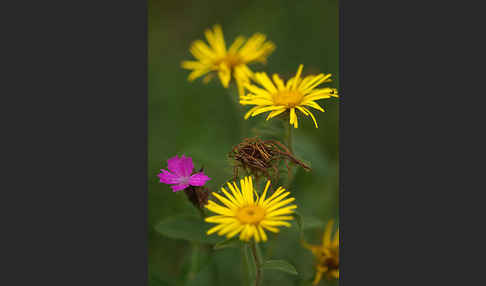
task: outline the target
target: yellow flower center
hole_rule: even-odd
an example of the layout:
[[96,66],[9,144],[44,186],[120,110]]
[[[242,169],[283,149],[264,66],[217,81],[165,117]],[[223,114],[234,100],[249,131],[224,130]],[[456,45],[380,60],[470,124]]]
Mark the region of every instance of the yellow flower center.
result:
[[230,69],[238,65],[243,63],[242,59],[236,54],[226,54],[225,56],[219,59],[215,62],[216,65],[220,65],[221,63],[225,63]]
[[249,206],[243,207],[237,210],[236,217],[242,224],[257,224],[261,221],[262,221],[265,216],[265,210],[258,206],[256,206],[252,205],[254,206]]
[[300,103],[304,97],[305,96],[301,93],[297,91],[280,91],[272,95],[273,101],[275,105],[281,105],[291,107],[293,107],[300,104]]

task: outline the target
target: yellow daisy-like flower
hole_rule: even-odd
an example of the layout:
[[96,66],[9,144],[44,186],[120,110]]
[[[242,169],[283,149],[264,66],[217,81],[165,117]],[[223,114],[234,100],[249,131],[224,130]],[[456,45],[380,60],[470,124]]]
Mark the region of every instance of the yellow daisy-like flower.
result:
[[244,92],[244,84],[248,82],[253,77],[253,73],[247,65],[254,62],[260,62],[265,63],[268,55],[274,51],[275,45],[271,42],[266,40],[266,36],[259,33],[255,34],[247,40],[241,36],[237,37],[231,46],[227,50],[222,30],[219,25],[215,25],[212,31],[206,28],[205,35],[209,46],[201,40],[196,40],[191,46],[190,51],[197,61],[182,61],[182,67],[186,69],[193,70],[187,79],[191,81],[204,75],[209,74],[204,78],[203,82],[208,83],[216,71],[222,84],[227,89],[232,78],[236,81],[240,97]]
[[267,118],[267,120],[276,116],[286,111],[290,111],[290,124],[297,128],[298,126],[298,119],[295,111],[298,110],[307,116],[311,116],[317,129],[318,127],[316,120],[313,114],[308,110],[306,106],[314,108],[322,112],[326,111],[314,101],[333,97],[338,97],[337,90],[333,88],[315,88],[320,84],[331,81],[331,74],[325,74],[311,75],[301,78],[301,73],[304,65],[300,65],[297,72],[296,76],[288,80],[286,84],[283,81],[277,74],[273,74],[273,83],[266,73],[255,73],[254,80],[264,88],[251,84],[246,84],[245,87],[250,93],[241,97],[240,104],[245,105],[256,105],[246,113],[245,119],[252,117],[265,112],[271,111]]
[[292,225],[286,221],[294,219],[290,215],[297,206],[288,204],[294,201],[294,197],[285,199],[291,192],[285,192],[284,188],[280,187],[271,195],[267,199],[267,192],[270,185],[270,181],[268,181],[264,190],[263,194],[259,197],[253,186],[251,177],[246,177],[240,181],[241,192],[235,182],[226,183],[232,194],[227,192],[225,188],[221,189],[225,197],[215,193],[211,193],[224,205],[220,205],[210,200],[209,200],[206,208],[219,215],[212,216],[205,219],[206,222],[219,224],[206,231],[208,235],[216,233],[221,236],[225,236],[231,238],[238,234],[241,241],[248,241],[253,237],[256,242],[267,241],[267,237],[265,230],[277,233],[279,232],[278,226],[284,226],[289,227]]
[[322,241],[322,245],[311,245],[303,241],[305,247],[312,251],[317,260],[316,269],[316,274],[312,285],[317,285],[320,281],[324,273],[328,279],[339,279],[339,228],[336,232],[333,239],[331,241],[333,222],[333,220],[330,220],[327,225],[324,232]]

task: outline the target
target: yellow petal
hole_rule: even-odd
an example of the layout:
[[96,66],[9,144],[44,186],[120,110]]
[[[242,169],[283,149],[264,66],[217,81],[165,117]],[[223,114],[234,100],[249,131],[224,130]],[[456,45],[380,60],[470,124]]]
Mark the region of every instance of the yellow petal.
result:
[[210,223],[227,224],[232,224],[238,221],[233,217],[221,216],[212,216],[206,218],[205,221]]
[[304,107],[297,106],[296,108],[298,109],[307,116],[311,116],[316,127],[317,129],[318,127],[318,125],[314,116],[309,110]]
[[265,199],[267,192],[268,189],[271,183],[271,182],[272,181],[268,180],[265,187],[262,195],[259,199],[257,204],[261,206],[263,202]]
[[283,226],[290,227],[291,225],[290,223],[283,221],[272,221],[266,220],[262,222],[264,224],[262,225],[271,226]]
[[213,204],[208,203],[205,207],[211,211],[221,215],[233,216],[235,214],[229,209],[218,205],[213,202]]
[[332,247],[334,248],[338,248],[339,246],[339,227],[334,235],[334,238],[332,242]]
[[279,229],[275,227],[266,225],[263,222],[259,224],[263,227],[263,228],[275,233],[278,233],[279,231]]
[[241,192],[236,188],[229,182],[227,182],[227,185],[231,191],[233,195],[240,205],[243,203],[243,200]]
[[262,240],[265,241],[267,241],[267,236],[265,232],[261,226],[259,226],[257,227]]
[[233,195],[229,194],[223,186],[221,189],[221,190],[224,194],[234,205],[239,207],[240,205],[239,203]]
[[315,102],[314,101],[310,101],[305,104],[302,104],[308,106],[309,106],[322,112],[325,112],[325,110],[319,105]]
[[285,188],[279,187],[269,198],[263,201],[262,206],[265,207],[269,204],[270,204],[273,199],[278,196],[285,191]]
[[188,79],[190,81],[192,81],[196,79],[209,72],[211,71],[207,69],[198,69],[196,70],[195,70],[189,74]]
[[280,89],[281,91],[286,89],[284,84],[282,80],[279,76],[278,74],[273,74],[273,80],[275,83],[279,91]]
[[239,36],[238,36],[229,48],[228,53],[231,54],[235,54],[241,46],[245,41],[246,40],[245,37]]
[[270,207],[267,208],[266,211],[271,213],[271,212],[284,206],[296,200],[294,199],[296,198],[291,198],[284,200],[275,204]]
[[269,92],[254,85],[250,84],[246,84],[245,87],[247,90],[255,94],[255,95],[259,95],[262,96],[267,97],[270,99],[272,98]]
[[237,208],[237,206],[231,202],[231,201],[226,198],[225,198],[214,192],[213,191],[213,196],[214,196],[224,204],[224,205],[233,210]]
[[261,239],[260,238],[259,232],[257,228],[256,229],[255,225],[253,225],[251,226],[253,235],[255,239],[255,242],[258,242],[256,243],[260,242]]
[[268,208],[269,208],[277,203],[282,200],[290,194],[290,192],[286,192],[281,195],[280,195],[274,199],[270,201],[270,199],[267,203],[265,207]]
[[335,220],[330,220],[326,226],[323,236],[322,244],[324,248],[326,248],[330,246],[331,241],[332,229],[334,221]]
[[198,59],[202,61],[206,61],[208,60],[215,59],[217,55],[207,44],[200,40],[195,40],[191,46],[190,51],[193,56]]
[[237,227],[232,231],[230,232],[226,235],[228,237],[226,238],[231,238],[233,237],[241,231],[244,227],[244,225],[241,225]]
[[317,271],[313,282],[312,284],[313,286],[317,285],[320,281],[322,277],[322,272],[318,271]]
[[238,228],[239,225],[240,227],[240,223],[237,221],[231,224],[225,224],[224,223],[225,227],[221,229],[218,233],[218,235],[222,236],[233,231]]
[[225,88],[228,88],[230,80],[231,80],[231,71],[227,64],[225,63],[221,63],[219,66],[219,68],[218,75],[222,84]]
[[224,227],[225,226],[224,224],[220,224],[220,225],[215,226],[210,229],[207,231],[207,235],[210,235],[218,231]]
[[256,80],[267,90],[270,94],[277,93],[277,89],[276,88],[266,73],[256,73],[255,76]]
[[298,128],[298,121],[297,116],[295,112],[295,108],[291,108],[290,111],[290,124],[295,126],[294,127],[294,128]]
[[285,107],[279,106],[262,106],[264,107],[259,107],[259,109],[257,109],[253,112],[252,117],[253,117],[259,114],[270,111],[275,110],[281,110],[283,108],[285,111]]
[[284,107],[284,108],[279,110],[275,110],[270,113],[269,114],[266,119],[267,120],[268,120],[286,111],[288,109]]
[[302,63],[301,65],[299,65],[296,76],[294,78],[293,83],[290,89],[293,90],[295,90],[297,86],[298,80],[299,82],[300,77],[303,67]]
[[278,210],[276,210],[266,215],[266,218],[271,219],[271,218],[283,215],[288,214],[294,213],[294,211],[292,211],[298,207],[295,205],[290,205],[292,206],[285,207]]
[[262,107],[258,106],[254,106],[256,107],[253,107],[245,114],[244,119],[246,120],[252,115],[254,111]]
[[331,74],[323,75],[325,74],[319,74],[304,84],[303,83],[300,87],[300,90],[305,93],[309,92],[310,91],[319,85],[325,82],[330,82],[329,78],[331,77]]

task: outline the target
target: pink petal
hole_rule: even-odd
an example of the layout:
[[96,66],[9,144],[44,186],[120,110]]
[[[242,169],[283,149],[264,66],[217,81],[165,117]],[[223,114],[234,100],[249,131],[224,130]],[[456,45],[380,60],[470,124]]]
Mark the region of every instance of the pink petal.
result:
[[167,160],[168,166],[169,171],[179,176],[183,176],[182,171],[180,167],[180,160],[181,160],[176,154],[176,156],[171,158]]
[[172,185],[171,187],[175,193],[176,192],[182,190],[188,187],[190,185],[188,184],[179,184],[177,185]]
[[189,179],[189,184],[195,186],[203,186],[207,181],[211,179],[202,172],[192,175]]
[[192,174],[194,167],[194,165],[191,157],[187,157],[183,155],[181,156],[180,165],[183,172],[183,176],[186,177],[192,176],[190,175]]
[[179,158],[176,154],[176,156],[171,158],[167,160],[168,165],[168,169],[175,174],[180,177],[189,177],[191,174],[194,168],[193,161],[192,163],[192,158],[183,155]]
[[162,173],[158,174],[159,179],[160,177],[160,181],[161,183],[170,184],[178,184],[180,179],[179,178],[179,177],[163,169],[161,169]]

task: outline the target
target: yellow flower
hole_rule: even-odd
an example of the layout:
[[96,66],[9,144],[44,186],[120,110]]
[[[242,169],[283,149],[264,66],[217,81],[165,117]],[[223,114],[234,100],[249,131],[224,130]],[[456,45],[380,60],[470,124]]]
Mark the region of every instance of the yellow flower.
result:
[[216,233],[221,236],[226,235],[227,238],[231,238],[239,233],[239,240],[248,241],[253,237],[256,242],[267,241],[267,237],[265,230],[277,233],[279,232],[278,226],[292,226],[286,221],[294,218],[290,216],[297,205],[287,205],[296,199],[290,198],[285,199],[291,192],[285,192],[284,188],[280,187],[271,195],[267,199],[267,191],[271,181],[267,181],[263,194],[259,197],[255,190],[254,190],[251,177],[246,177],[240,181],[241,191],[237,186],[235,182],[227,184],[232,194],[228,193],[225,188],[221,189],[225,197],[213,192],[212,194],[224,205],[220,205],[210,200],[209,200],[206,208],[219,215],[212,216],[205,219],[206,222],[219,224],[206,231],[208,235]]
[[333,224],[333,220],[330,220],[327,225],[324,232],[322,241],[322,245],[311,245],[305,242],[302,242],[306,248],[310,249],[316,258],[317,262],[316,267],[316,274],[312,285],[317,285],[320,281],[324,273],[329,278],[339,279],[339,228],[336,232],[333,239],[331,241],[332,230]]
[[267,120],[276,116],[286,111],[290,111],[290,124],[297,128],[298,126],[298,119],[295,111],[298,110],[307,116],[311,116],[317,129],[318,127],[315,117],[305,106],[314,108],[324,113],[324,110],[314,100],[325,99],[332,97],[338,97],[336,89],[330,88],[315,88],[321,84],[330,81],[331,74],[308,75],[302,79],[300,76],[304,65],[300,65],[297,72],[296,76],[288,80],[286,85],[277,74],[273,74],[273,83],[266,73],[255,73],[255,81],[260,84],[263,88],[250,84],[246,84],[245,87],[250,93],[241,97],[240,104],[245,105],[256,105],[246,113],[245,119],[252,117],[265,112],[271,111],[267,118]]
[[262,34],[257,33],[247,40],[243,37],[239,35],[227,51],[221,27],[219,25],[215,25],[212,32],[209,28],[205,30],[205,35],[208,42],[209,46],[201,40],[196,40],[191,46],[190,51],[197,61],[182,61],[182,67],[186,69],[193,70],[187,79],[191,81],[204,75],[206,75],[203,82],[208,83],[216,71],[222,84],[227,89],[232,78],[236,81],[240,97],[244,92],[244,84],[249,82],[250,78],[253,77],[253,73],[246,64],[257,62],[265,63],[268,55],[274,51],[275,45],[269,41],[266,42],[266,36]]

